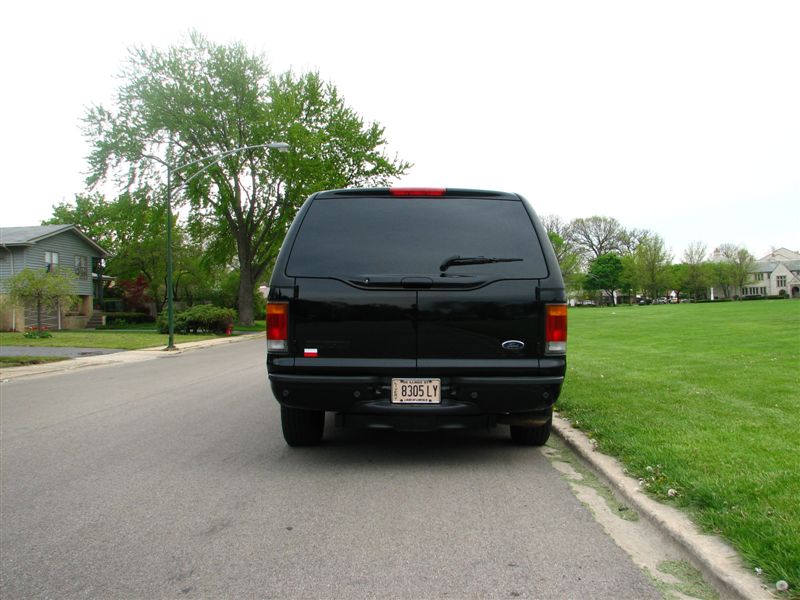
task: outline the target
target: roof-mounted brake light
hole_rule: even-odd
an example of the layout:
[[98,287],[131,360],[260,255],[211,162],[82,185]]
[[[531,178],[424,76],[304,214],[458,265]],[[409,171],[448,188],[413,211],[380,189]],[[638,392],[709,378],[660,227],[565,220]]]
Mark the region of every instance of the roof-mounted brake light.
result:
[[390,195],[395,196],[416,197],[445,196],[446,188],[399,188],[390,188],[389,191]]

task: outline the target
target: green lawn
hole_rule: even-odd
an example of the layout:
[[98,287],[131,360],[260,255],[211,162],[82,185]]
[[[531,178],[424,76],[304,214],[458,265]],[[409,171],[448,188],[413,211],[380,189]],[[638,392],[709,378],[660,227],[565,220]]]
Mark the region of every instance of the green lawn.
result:
[[9,367],[24,366],[68,360],[68,357],[48,356],[0,356],[0,367]]
[[[0,345],[9,346],[58,347],[113,348],[131,350],[167,345],[168,336],[154,331],[74,330],[67,331],[54,331],[51,338],[35,339],[25,338],[22,333],[0,332]],[[176,344],[220,337],[213,335],[189,335],[175,334],[174,339]]]
[[235,331],[252,332],[266,332],[266,324],[265,320],[256,320],[252,326],[247,326],[238,324],[234,327]]
[[[787,580],[791,586],[787,597],[800,598],[800,302],[783,300],[727,303],[642,306],[569,310],[569,365],[565,386],[557,407],[561,413],[597,440],[602,451],[619,457],[632,474],[644,481],[649,491],[660,499],[683,506],[706,530],[724,535],[754,568],[759,567],[773,590],[776,580]],[[668,497],[669,489],[677,490],[677,496]]]

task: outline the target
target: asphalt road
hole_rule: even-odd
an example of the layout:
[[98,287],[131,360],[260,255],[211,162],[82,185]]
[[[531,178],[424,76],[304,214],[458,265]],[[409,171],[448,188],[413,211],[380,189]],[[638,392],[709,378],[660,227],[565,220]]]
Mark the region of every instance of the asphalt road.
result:
[[277,407],[266,386],[262,339],[143,361],[13,380],[3,383],[0,410],[0,597],[5,598],[661,598],[649,580],[607,536],[539,449],[516,447],[507,442],[507,431],[412,434],[334,430],[330,421],[323,446],[293,450],[283,444]]

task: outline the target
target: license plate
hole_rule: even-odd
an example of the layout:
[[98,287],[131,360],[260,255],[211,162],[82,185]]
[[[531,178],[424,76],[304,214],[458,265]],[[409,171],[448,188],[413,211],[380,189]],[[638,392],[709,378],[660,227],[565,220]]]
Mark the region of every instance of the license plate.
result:
[[392,394],[391,399],[392,403],[425,404],[441,404],[441,384],[440,379],[392,379]]

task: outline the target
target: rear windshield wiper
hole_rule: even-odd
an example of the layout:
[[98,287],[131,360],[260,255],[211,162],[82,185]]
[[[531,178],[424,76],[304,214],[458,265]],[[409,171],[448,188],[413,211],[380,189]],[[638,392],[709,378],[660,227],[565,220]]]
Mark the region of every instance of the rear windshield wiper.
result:
[[487,264],[494,263],[523,261],[523,258],[501,258],[480,256],[476,257],[464,257],[456,255],[448,258],[440,265],[440,271],[445,272],[450,266],[470,265]]

